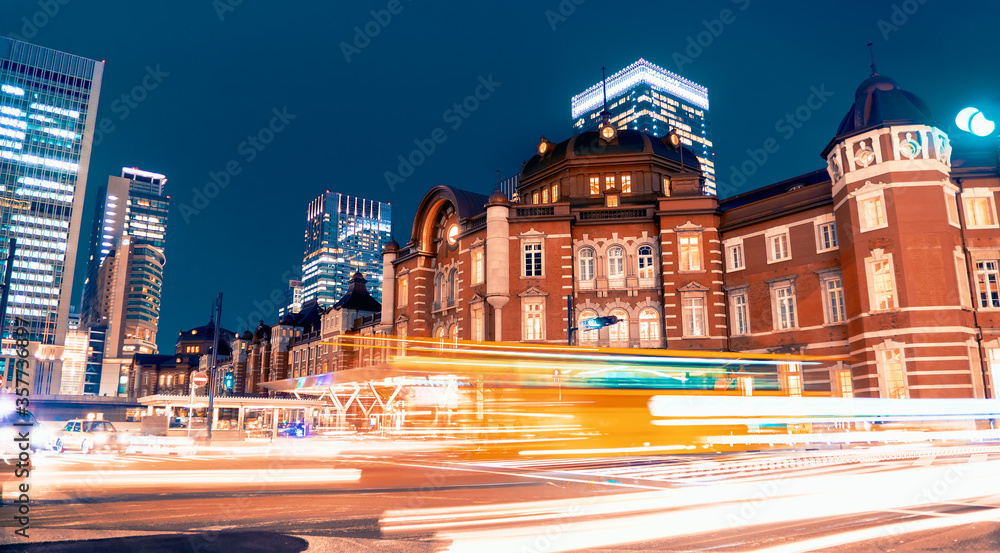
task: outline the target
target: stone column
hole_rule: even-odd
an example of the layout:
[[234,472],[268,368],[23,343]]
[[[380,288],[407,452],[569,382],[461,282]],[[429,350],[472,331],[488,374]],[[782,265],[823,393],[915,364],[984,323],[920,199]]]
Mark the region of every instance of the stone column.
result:
[[510,275],[509,262],[510,258],[509,203],[504,194],[499,189],[490,196],[489,201],[486,205],[487,217],[486,261],[486,290],[487,300],[495,309],[494,323],[495,327],[494,341],[502,341],[502,309],[510,300]]

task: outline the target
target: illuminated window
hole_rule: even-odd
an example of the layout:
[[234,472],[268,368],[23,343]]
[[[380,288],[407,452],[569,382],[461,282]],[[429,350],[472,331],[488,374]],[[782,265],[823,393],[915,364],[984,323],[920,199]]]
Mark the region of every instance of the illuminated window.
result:
[[532,193],[532,204],[538,204],[539,202],[539,194],[537,191]]
[[945,190],[945,197],[946,201],[945,203],[949,225],[950,224],[959,228],[960,225],[956,193],[950,190]]
[[680,271],[701,271],[700,235],[679,235]]
[[627,312],[622,309],[614,309],[609,315],[617,317],[619,321],[615,324],[609,326],[609,336],[612,347],[626,347],[629,340],[629,325]]
[[559,201],[559,185],[554,183],[551,187],[551,200],[554,204],[555,203]]
[[802,393],[802,374],[798,363],[779,364],[779,375],[781,382],[781,388],[789,397],[801,397]]
[[646,245],[638,247],[638,275],[640,279],[653,279],[655,273],[653,251],[653,247]]
[[623,175],[621,178],[622,181],[621,186],[621,192],[624,194],[631,194],[631,175]]
[[850,398],[853,397],[853,383],[852,374],[850,369],[840,369],[835,372],[836,392],[840,397]]
[[473,278],[472,280],[473,284],[478,284],[484,282],[484,252],[482,248],[472,251],[472,274]]
[[640,341],[658,341],[660,338],[660,333],[659,314],[654,308],[644,308],[639,314],[639,327]]
[[969,190],[963,194],[966,217],[966,223],[969,228],[982,227],[989,227],[996,226],[996,219],[994,215],[993,201],[992,194],[988,196],[981,196],[967,197],[969,194],[978,192],[978,190]]
[[444,339],[446,331],[445,327],[439,327],[435,333],[435,337],[440,339]]
[[877,351],[878,355],[877,359],[882,385],[882,391],[888,399],[905,399],[907,395],[904,363],[902,355],[902,348],[886,349]]
[[547,188],[543,188],[541,192],[541,203],[545,204],[549,203],[549,189]]
[[449,338],[456,340],[458,339],[458,328],[457,324],[452,324],[449,329],[448,336],[449,334]]
[[524,276],[529,277],[537,277],[542,276],[542,244],[539,242],[532,242],[523,244],[524,260]]
[[595,277],[595,253],[593,248],[585,247],[580,250],[578,255],[579,263],[579,279],[584,282],[589,281],[593,281]]
[[544,307],[543,299],[526,299],[522,301],[524,333],[524,340],[544,340],[544,323],[543,319]]
[[403,276],[398,279],[398,289],[397,306],[406,306],[408,301],[408,280],[406,276]]
[[732,331],[733,335],[746,335],[750,334],[749,318],[747,297],[746,290],[731,294],[731,306],[733,325]]
[[893,265],[890,257],[885,259],[870,259],[867,265],[869,285],[871,286],[871,302],[870,311],[876,311],[888,310],[897,307],[896,299],[894,291],[894,282]]
[[578,318],[578,322],[577,327],[581,329],[578,332],[578,341],[581,343],[593,343],[598,341],[599,334],[599,330],[596,329],[592,330],[582,330],[582,321],[595,318],[598,316],[596,312],[592,310],[582,310]]
[[595,176],[591,176],[589,179],[589,187],[591,195],[598,195],[601,193],[600,186],[600,181],[599,177]]
[[485,336],[484,329],[485,331],[484,309],[481,307],[474,307],[471,309],[472,325],[472,340],[477,341],[485,341]]
[[664,195],[668,197],[671,196],[671,181],[670,177],[665,176],[662,180],[663,188]]
[[619,281],[623,282],[625,277],[624,260],[625,254],[624,249],[620,246],[613,246],[608,251],[608,265],[609,263],[608,276],[609,280],[614,281]]
[[684,337],[701,337],[707,335],[705,303],[705,298],[704,293],[682,293],[682,318]]
[[994,260],[980,261],[976,263],[977,290],[979,299],[979,308],[1000,308],[1000,288],[997,287],[1000,282],[1000,270],[998,270],[998,261]]
[[859,198],[858,202],[860,229],[863,232],[887,226],[883,193],[880,192],[876,195],[869,196],[865,198]]
[[615,175],[605,176],[605,190],[613,190],[616,188]]

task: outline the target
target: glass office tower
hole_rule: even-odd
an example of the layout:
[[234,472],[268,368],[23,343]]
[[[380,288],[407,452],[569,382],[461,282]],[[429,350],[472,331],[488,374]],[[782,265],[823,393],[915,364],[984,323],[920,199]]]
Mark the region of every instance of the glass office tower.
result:
[[307,212],[307,222],[305,234],[305,249],[302,270],[302,303],[315,299],[321,305],[331,305],[337,302],[347,291],[351,277],[357,271],[361,271],[370,284],[371,295],[381,302],[382,286],[382,251],[390,238],[391,226],[391,204],[349,196],[339,193],[328,191],[310,203]]
[[[9,337],[14,317],[19,317],[37,346],[34,357],[39,361],[33,369],[33,393],[59,393],[61,373],[61,348],[64,344],[82,210],[104,63],[6,38],[0,36],[0,256],[6,257],[9,237],[17,238],[17,246],[4,337]],[[8,366],[11,360],[9,342],[5,342],[3,363]]]
[[[705,178],[705,193],[716,195],[714,153],[708,114],[709,106],[707,89],[640,58],[636,62],[606,79],[608,109],[612,121],[618,128],[639,130],[662,138],[675,130],[685,145],[694,151],[702,166]],[[599,82],[572,98],[573,133],[597,129],[604,106],[604,86]]]

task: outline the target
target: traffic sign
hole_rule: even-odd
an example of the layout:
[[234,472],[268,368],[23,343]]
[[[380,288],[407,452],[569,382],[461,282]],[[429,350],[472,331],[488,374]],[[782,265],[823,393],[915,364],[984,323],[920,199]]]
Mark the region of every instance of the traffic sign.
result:
[[204,372],[195,372],[192,377],[192,382],[194,386],[199,387],[205,385],[209,381],[208,375]]

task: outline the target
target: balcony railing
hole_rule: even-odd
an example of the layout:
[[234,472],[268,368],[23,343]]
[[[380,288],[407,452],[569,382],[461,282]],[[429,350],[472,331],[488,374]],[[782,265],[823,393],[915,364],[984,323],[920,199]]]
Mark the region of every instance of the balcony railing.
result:
[[524,217],[547,216],[554,215],[554,206],[540,206],[538,207],[532,207],[516,208],[516,217]]
[[578,215],[580,220],[597,220],[618,219],[641,218],[647,217],[647,210],[644,208],[626,208],[622,209],[605,209],[589,211],[581,211]]

